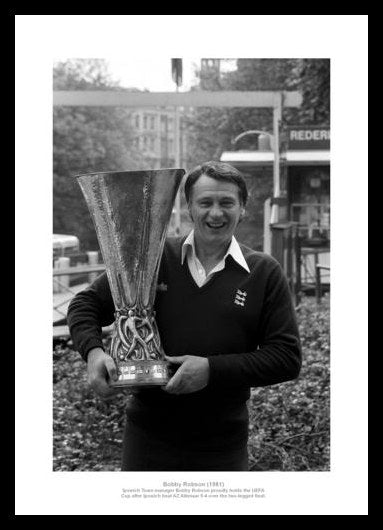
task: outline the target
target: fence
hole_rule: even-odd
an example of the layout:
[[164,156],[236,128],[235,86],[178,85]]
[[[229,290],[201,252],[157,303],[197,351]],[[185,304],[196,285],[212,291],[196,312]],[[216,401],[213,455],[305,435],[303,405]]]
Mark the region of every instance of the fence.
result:
[[93,282],[98,275],[105,270],[105,265],[99,262],[100,255],[98,251],[83,253],[76,253],[69,256],[62,256],[54,260],[53,277],[53,291],[54,295],[53,312],[54,316],[53,331],[53,339],[69,338],[69,330],[66,324],[66,308],[72,298],[76,295],[78,291],[84,289],[88,284]]
[[[89,251],[84,253],[74,253],[69,256],[62,256],[54,259],[53,266],[53,292],[56,293],[70,292],[70,286],[71,286],[81,283],[92,283],[97,276],[97,272],[104,270],[106,266],[99,264],[100,258],[100,253],[96,251]],[[90,267],[99,267],[94,270]]]
[[330,267],[326,265],[317,264],[316,267],[316,279],[315,286],[316,300],[317,304],[321,304],[322,291],[322,287],[321,270],[325,270],[330,271]]
[[[324,248],[316,247],[311,248],[302,246],[302,237],[300,236],[298,223],[294,222],[288,222],[284,223],[276,223],[271,225],[271,254],[280,264],[287,278],[295,306],[299,304],[302,292],[311,290],[315,292],[317,302],[319,303],[323,292],[323,278],[321,270],[330,271],[330,266],[326,264],[322,264],[318,262],[320,254],[329,255],[329,248],[325,247]],[[310,275],[310,266],[312,260],[313,262],[313,271]],[[329,277],[329,271],[326,276]]]

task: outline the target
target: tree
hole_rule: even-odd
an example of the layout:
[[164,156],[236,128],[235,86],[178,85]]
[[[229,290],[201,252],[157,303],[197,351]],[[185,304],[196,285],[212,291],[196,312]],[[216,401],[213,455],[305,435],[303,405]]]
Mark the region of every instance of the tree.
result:
[[[196,72],[199,79],[199,86],[194,89],[213,90],[299,90],[303,96],[303,103],[300,109],[285,109],[283,113],[283,124],[305,124],[328,125],[330,112],[330,61],[326,59],[237,59],[237,68],[234,72],[220,73],[218,62],[208,65]],[[272,109],[254,108],[226,108],[197,108],[187,116],[187,120],[193,161],[197,163],[211,158],[218,159],[223,151],[233,149],[231,141],[239,134],[252,129],[264,130],[272,133]],[[256,148],[257,138],[250,136],[241,140],[240,149]]]
[[296,64],[287,80],[289,88],[301,91],[303,98],[303,103],[299,109],[290,110],[287,114],[288,121],[293,121],[300,124],[314,124],[320,126],[329,126],[330,122],[330,59],[298,59]]
[[[81,173],[104,171],[131,170],[145,168],[145,162],[133,147],[133,134],[131,129],[129,112],[126,108],[110,107],[55,107],[53,113],[53,229],[54,233],[70,233],[78,236],[83,249],[98,249],[98,242],[88,209],[75,176]],[[55,90],[98,90],[103,89],[114,90],[120,87],[110,79],[105,62],[101,60],[85,59],[87,60],[72,60],[55,64],[53,74],[53,85]]]
[[[328,124],[329,118],[329,61],[325,59],[237,59],[237,70],[230,72],[220,72],[218,60],[203,61],[201,68],[197,73],[199,84],[194,90],[260,90],[297,90],[302,92],[303,98],[302,108],[296,109],[284,109],[283,114],[282,125],[313,124],[319,125]],[[250,135],[240,140],[234,148],[231,140],[245,131],[255,129],[273,132],[273,109],[223,107],[225,108],[196,108],[186,116],[190,153],[190,161],[195,165],[209,159],[219,160],[223,151],[238,149],[257,149],[258,136]],[[256,249],[262,249],[263,225],[263,207],[265,199],[272,195],[272,168],[256,168],[249,170],[242,170],[247,181],[251,195],[247,212],[247,220],[238,227],[238,234],[244,242]]]

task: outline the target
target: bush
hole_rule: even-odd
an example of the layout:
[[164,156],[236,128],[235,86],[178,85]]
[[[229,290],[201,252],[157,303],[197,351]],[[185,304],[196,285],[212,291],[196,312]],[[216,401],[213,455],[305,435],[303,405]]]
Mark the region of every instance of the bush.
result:
[[124,412],[124,397],[119,394],[114,395],[112,400],[106,401],[96,396],[87,384],[86,371],[86,365],[79,355],[68,347],[64,348],[58,346],[54,354],[53,386],[54,390],[53,401],[54,406],[53,413],[54,438],[53,451],[53,470],[68,471],[112,471],[120,469]]
[[249,406],[250,418],[250,429],[249,452],[251,470],[310,471],[329,471],[330,459],[330,382],[329,301],[326,296],[318,308],[314,299],[304,298],[297,312],[303,352],[303,361],[301,373],[297,380],[278,385],[253,390]]
[[[303,350],[303,364],[301,374],[297,380],[268,387],[253,389],[249,403],[250,422],[249,439],[249,459],[251,471],[328,471],[330,463],[330,361],[329,326],[329,297],[324,297],[321,305],[317,307],[315,300],[307,297],[302,300],[297,312]],[[76,352],[71,349],[69,342],[67,346],[58,345],[54,352],[53,374],[54,380],[53,412],[54,440],[53,469],[57,471],[119,471],[120,463],[126,394],[121,392],[106,402],[97,397],[87,385],[85,364]]]

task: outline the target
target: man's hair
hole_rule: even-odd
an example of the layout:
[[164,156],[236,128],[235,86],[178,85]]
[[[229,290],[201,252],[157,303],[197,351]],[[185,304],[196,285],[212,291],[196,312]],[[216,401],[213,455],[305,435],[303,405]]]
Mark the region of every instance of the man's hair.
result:
[[185,180],[184,190],[187,203],[189,203],[193,186],[201,175],[205,175],[216,180],[221,181],[232,182],[238,186],[240,202],[245,206],[248,198],[248,193],[245,179],[241,173],[235,168],[227,163],[214,161],[209,161],[197,166],[188,173],[186,181]]

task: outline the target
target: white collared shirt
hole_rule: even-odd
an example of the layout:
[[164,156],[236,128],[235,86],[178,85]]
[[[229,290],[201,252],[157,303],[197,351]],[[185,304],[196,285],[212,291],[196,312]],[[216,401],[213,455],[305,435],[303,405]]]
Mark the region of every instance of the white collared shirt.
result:
[[225,261],[228,255],[231,255],[236,262],[250,274],[250,270],[244,257],[236,238],[233,236],[229,247],[226,253],[220,262],[207,274],[196,254],[194,238],[194,230],[192,230],[182,245],[181,262],[183,265],[186,255],[190,272],[198,287],[201,287],[209,281],[215,273],[224,269],[225,267]]

